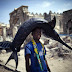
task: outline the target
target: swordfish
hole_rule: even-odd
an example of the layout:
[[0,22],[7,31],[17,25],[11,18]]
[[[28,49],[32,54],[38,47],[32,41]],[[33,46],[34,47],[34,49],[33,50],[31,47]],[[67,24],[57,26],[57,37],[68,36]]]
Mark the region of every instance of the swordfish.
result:
[[12,59],[14,59],[16,63],[16,68],[17,70],[18,63],[18,59],[17,52],[21,51],[20,50],[20,48],[22,44],[26,38],[32,31],[34,29],[37,27],[40,27],[43,31],[44,35],[46,35],[46,36],[51,38],[59,42],[64,45],[68,48],[72,50],[72,48],[62,41],[58,34],[54,29],[54,28],[56,24],[56,18],[54,15],[53,21],[52,19],[49,23],[47,20],[43,19],[36,18],[32,18],[26,21],[22,24],[18,30],[12,43],[10,47],[11,48],[13,52],[7,61],[5,65]]

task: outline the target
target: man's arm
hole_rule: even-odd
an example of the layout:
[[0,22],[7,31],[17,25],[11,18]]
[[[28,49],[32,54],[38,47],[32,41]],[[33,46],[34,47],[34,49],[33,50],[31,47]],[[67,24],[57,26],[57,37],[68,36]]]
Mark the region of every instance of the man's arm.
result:
[[44,46],[45,53],[44,58],[45,61],[47,66],[48,72],[52,72],[51,71],[48,65],[47,61],[45,57],[46,53],[46,50]]
[[45,60],[46,62],[47,68],[49,72],[51,72],[51,71],[48,65],[47,60]]
[[30,68],[29,63],[30,54],[28,54],[25,56],[26,66],[26,71],[29,72],[30,72]]

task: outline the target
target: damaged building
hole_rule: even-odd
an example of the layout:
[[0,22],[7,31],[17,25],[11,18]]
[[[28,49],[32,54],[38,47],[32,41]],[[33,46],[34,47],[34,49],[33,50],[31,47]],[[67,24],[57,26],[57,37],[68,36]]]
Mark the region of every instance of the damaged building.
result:
[[59,34],[72,34],[72,9],[67,11],[65,11],[62,13],[61,14],[53,12],[55,13],[52,13],[52,11],[49,11],[48,15],[47,13],[42,14],[40,13],[41,14],[35,13],[37,14],[31,13],[28,11],[28,6],[20,6],[19,8],[15,8],[14,11],[13,11],[9,14],[10,16],[10,21],[9,19],[10,27],[8,28],[0,26],[0,35],[4,37],[5,39],[7,35],[8,36],[11,36],[13,39],[16,33],[17,33],[18,29],[20,26],[22,24],[27,20],[31,18],[40,18],[44,19],[48,21],[51,21],[55,15],[56,19],[56,24],[55,29],[58,33]]

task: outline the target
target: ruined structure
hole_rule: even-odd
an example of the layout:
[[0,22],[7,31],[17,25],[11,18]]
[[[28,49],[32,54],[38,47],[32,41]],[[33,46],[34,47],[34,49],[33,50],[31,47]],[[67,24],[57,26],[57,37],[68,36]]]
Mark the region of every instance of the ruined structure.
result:
[[62,33],[63,33],[63,25],[62,21],[63,15],[58,13],[56,15],[55,11],[53,14],[52,11],[50,11],[49,14],[45,13],[44,14],[44,19],[46,19],[48,21],[52,20],[55,15],[56,19],[56,24],[55,29],[59,34]]
[[8,28],[5,26],[0,25],[0,36],[3,36],[3,40],[6,40],[5,38],[7,37],[5,36],[10,36],[14,38],[15,34],[17,33],[18,29],[20,26],[22,24],[27,20],[31,18],[40,18],[44,19],[48,21],[52,20],[55,15],[56,17],[56,23],[55,30],[60,34],[72,34],[72,9],[64,12],[61,14],[53,12],[55,13],[52,13],[52,11],[49,11],[49,14],[45,13],[43,15],[40,13],[41,14],[35,13],[37,14],[31,13],[28,11],[28,6],[22,6],[18,8],[13,9],[15,10],[11,12],[10,15],[10,21],[9,19],[10,25],[10,29],[8,26]]
[[27,20],[31,18],[42,18],[47,20],[48,21],[52,20],[55,15],[56,17],[56,25],[55,30],[59,33],[63,33],[63,30],[62,17],[64,15],[60,14],[56,13],[58,14],[55,13],[52,13],[50,10],[49,14],[45,13],[42,15],[41,13],[39,14],[35,13],[37,14],[31,13],[28,11],[28,6],[22,6],[18,8],[15,8],[13,12],[10,13],[10,25],[11,29],[10,27],[12,34],[13,38],[14,37],[20,25],[26,21]]
[[18,8],[15,8],[13,12],[10,13],[10,25],[11,29],[10,27],[12,34],[13,38],[14,37],[20,25],[22,24],[27,20],[34,17],[35,18],[44,18],[44,16],[40,14],[38,15],[37,13],[35,14],[28,12],[28,6],[22,6]]
[[0,23],[0,40],[3,36],[3,41],[7,40],[6,39],[6,26],[2,23]]
[[62,20],[63,24],[63,28],[64,34],[72,34],[72,8],[71,10],[65,11],[63,13],[63,19]]
[[10,25],[8,24],[0,23],[0,41],[6,41],[7,36],[11,33],[10,32],[8,29],[10,29]]

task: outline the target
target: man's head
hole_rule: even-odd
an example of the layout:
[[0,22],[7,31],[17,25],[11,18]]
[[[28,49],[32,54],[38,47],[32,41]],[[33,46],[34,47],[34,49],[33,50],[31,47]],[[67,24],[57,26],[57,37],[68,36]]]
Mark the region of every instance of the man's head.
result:
[[38,27],[36,28],[32,31],[32,35],[35,40],[39,40],[41,36],[41,28]]

